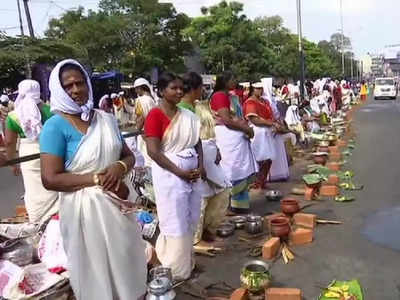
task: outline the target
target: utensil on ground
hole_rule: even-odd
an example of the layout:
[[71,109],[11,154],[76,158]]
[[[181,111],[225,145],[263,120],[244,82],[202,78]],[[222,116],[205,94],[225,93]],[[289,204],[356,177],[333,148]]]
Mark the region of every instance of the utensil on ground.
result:
[[251,215],[250,215],[247,217],[245,229],[246,227],[246,232],[250,234],[257,234],[262,232],[263,230],[263,219],[261,216]]
[[279,190],[270,190],[265,193],[265,196],[268,201],[280,201],[282,199],[283,195]]
[[218,236],[222,237],[226,237],[230,236],[234,233],[235,225],[229,222],[225,222],[227,223],[222,223],[219,227],[216,232]]

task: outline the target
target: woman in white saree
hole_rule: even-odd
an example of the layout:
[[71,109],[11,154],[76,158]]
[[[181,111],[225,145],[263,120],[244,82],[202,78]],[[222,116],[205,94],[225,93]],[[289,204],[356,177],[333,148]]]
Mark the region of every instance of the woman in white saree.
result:
[[82,300],[92,299],[119,300],[139,299],[145,294],[147,273],[144,243],[134,214],[122,214],[121,208],[127,208],[127,202],[121,199],[128,199],[129,190],[123,181],[124,176],[133,166],[135,159],[122,139],[115,118],[110,114],[97,110],[93,110],[93,100],[90,79],[82,66],[74,60],[65,60],[56,65],[50,76],[51,109],[55,114],[43,128],[40,139],[42,175],[43,184],[48,190],[60,191],[60,221],[64,247],[68,260],[68,269],[73,290],[77,299]]
[[200,217],[201,195],[199,177],[204,175],[202,146],[200,139],[200,122],[197,116],[188,110],[177,107],[183,95],[183,81],[175,75],[170,73],[165,73],[160,78],[158,84],[159,92],[162,97],[161,105],[151,110],[146,119],[144,126],[148,153],[153,161],[152,168],[153,183],[160,229],[160,234],[156,243],[156,253],[163,266],[171,268],[174,281],[188,279],[194,266],[193,254],[192,256],[193,235]]

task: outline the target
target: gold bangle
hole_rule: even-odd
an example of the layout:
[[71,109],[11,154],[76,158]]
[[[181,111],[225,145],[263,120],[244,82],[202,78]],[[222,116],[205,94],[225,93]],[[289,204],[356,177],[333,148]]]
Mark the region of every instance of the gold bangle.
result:
[[93,177],[93,181],[96,186],[100,186],[101,185],[99,176],[98,174],[94,174]]
[[124,174],[128,173],[129,170],[127,164],[121,160],[120,160],[115,163],[118,163],[123,166],[123,167],[125,171],[124,173],[126,173]]

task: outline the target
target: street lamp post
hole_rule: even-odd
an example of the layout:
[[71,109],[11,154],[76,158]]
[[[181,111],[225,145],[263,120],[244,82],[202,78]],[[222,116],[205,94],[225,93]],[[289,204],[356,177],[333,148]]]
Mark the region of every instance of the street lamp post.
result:
[[300,92],[301,102],[305,101],[304,100],[304,93],[305,93],[304,89],[305,73],[304,56],[302,40],[302,30],[301,9],[301,0],[296,0],[297,2],[297,20],[298,40],[299,59],[300,61]]
[[344,34],[343,17],[343,11],[342,0],[338,0],[340,1],[340,9],[341,27],[341,41],[342,59],[342,76],[346,75],[345,74],[345,62],[344,45]]

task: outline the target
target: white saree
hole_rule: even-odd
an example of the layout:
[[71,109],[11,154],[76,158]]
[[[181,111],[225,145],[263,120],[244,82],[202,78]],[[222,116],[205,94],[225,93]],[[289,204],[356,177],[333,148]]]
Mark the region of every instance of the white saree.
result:
[[[193,235],[200,217],[201,195],[199,182],[193,183],[186,182],[169,171],[159,166],[157,163],[153,162],[152,167],[152,173],[155,196],[160,229],[160,234],[156,243],[156,251],[159,259],[163,266],[171,268],[173,276],[175,280],[186,279],[190,276],[193,265],[192,253]],[[180,168],[184,170],[194,169],[198,167],[198,157],[194,147],[198,143],[200,135],[200,122],[196,115],[185,109],[178,109],[178,111],[164,134],[161,143],[162,152],[175,164]]]
[[[72,192],[60,192],[60,209],[61,231],[64,243],[64,248],[68,258],[68,266],[72,288],[78,300],[96,299],[113,300],[128,300],[137,299],[145,293],[147,272],[145,252],[145,244],[142,239],[139,227],[133,214],[124,215],[114,203],[112,198],[99,187],[91,187]],[[77,174],[82,174],[100,171],[119,159],[122,147],[121,139],[116,121],[112,115],[96,110],[92,122],[75,155],[66,165],[66,171]]]
[[[46,190],[43,186],[40,171],[40,160],[36,159],[27,162],[21,163],[21,169],[25,192],[24,199],[30,222],[40,224],[49,220],[52,215],[56,214],[59,210],[59,197],[58,192]],[[38,141],[32,141],[26,138],[20,139],[19,156],[21,157],[38,153],[40,149]]]
[[240,131],[230,129],[224,125],[219,125],[215,127],[216,142],[221,154],[221,166],[226,176],[229,180],[231,182],[245,179],[258,172],[258,165],[255,157],[252,151],[250,141],[244,133]]

